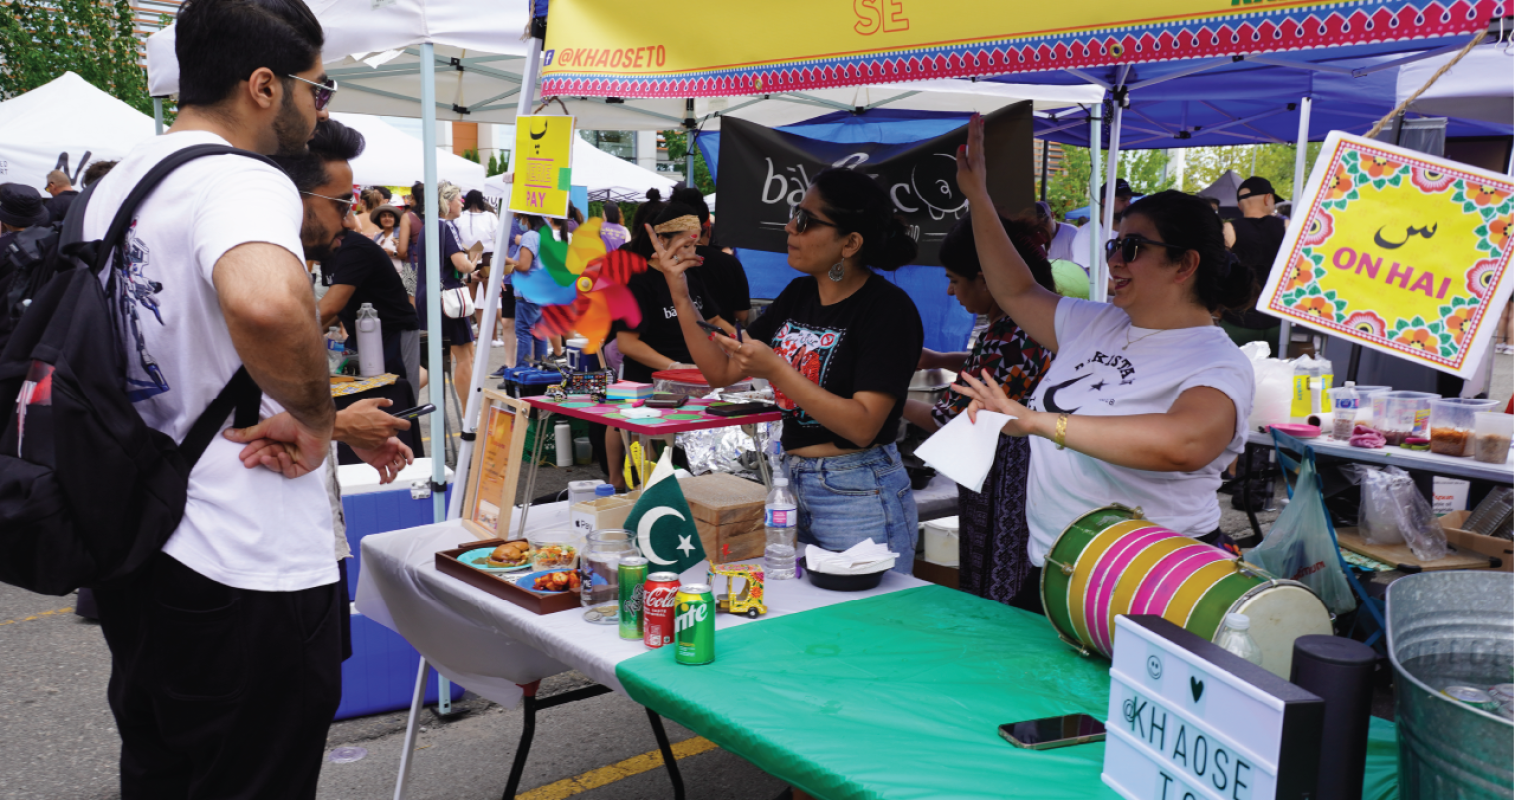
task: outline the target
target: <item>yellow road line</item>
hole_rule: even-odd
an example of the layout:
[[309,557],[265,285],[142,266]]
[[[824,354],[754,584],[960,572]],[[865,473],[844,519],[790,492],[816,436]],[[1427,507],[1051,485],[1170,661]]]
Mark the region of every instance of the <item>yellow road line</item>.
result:
[[[663,766],[660,750],[653,750],[643,754],[569,778],[536,788],[517,796],[517,800],[561,800]],[[676,761],[718,748],[714,743],[702,737],[695,737],[671,745]]]
[[8,625],[28,621],[34,621],[44,617],[75,611],[73,607],[64,607],[64,608],[45,611],[19,619],[12,619],[0,621],[0,626]]

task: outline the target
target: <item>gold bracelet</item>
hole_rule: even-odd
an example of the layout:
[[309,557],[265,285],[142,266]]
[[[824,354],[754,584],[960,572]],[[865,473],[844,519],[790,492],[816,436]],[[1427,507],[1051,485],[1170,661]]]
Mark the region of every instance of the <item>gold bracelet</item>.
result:
[[1053,441],[1059,451],[1065,449],[1065,440],[1069,418],[1070,414],[1064,413],[1059,415],[1056,423]]

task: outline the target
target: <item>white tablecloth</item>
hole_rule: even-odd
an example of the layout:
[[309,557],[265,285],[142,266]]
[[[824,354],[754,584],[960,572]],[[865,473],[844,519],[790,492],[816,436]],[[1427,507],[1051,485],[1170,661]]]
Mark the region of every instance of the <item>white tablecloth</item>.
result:
[[[620,640],[617,626],[584,623],[581,608],[540,616],[435,570],[435,552],[456,547],[474,538],[456,520],[444,523],[367,536],[362,541],[362,566],[356,601],[357,611],[404,636],[443,676],[506,708],[516,707],[522,695],[519,686],[575,668],[596,682],[626,694],[614,672],[619,661],[647,652],[641,641]],[[874,591],[842,593],[817,589],[807,579],[766,582],[767,615],[756,620],[727,613],[716,614],[716,630],[856,599],[926,585],[923,581],[891,571]],[[528,519],[532,530],[569,526],[567,502],[533,506]],[[684,582],[705,582],[707,566],[703,562],[682,574]],[[715,590],[724,593],[724,580]]]

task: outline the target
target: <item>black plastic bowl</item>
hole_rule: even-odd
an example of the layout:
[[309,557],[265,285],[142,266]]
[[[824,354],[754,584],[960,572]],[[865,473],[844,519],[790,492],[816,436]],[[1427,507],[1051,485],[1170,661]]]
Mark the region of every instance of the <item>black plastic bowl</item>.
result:
[[814,586],[828,590],[844,592],[862,591],[876,588],[880,583],[884,574],[888,569],[881,570],[876,573],[844,575],[829,574],[807,569],[806,573]]

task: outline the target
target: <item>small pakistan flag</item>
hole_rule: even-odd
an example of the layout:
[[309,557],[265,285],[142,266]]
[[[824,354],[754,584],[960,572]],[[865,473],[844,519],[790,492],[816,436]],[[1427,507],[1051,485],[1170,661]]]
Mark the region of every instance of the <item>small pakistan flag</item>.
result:
[[625,527],[635,533],[640,551],[650,562],[650,572],[669,571],[681,573],[706,558],[692,514],[676,478],[671,460],[672,447],[663,454],[626,521]]

